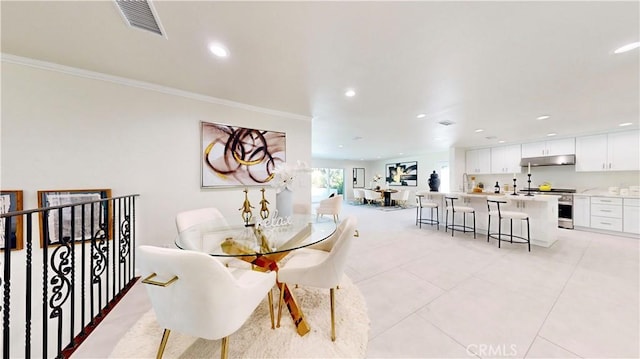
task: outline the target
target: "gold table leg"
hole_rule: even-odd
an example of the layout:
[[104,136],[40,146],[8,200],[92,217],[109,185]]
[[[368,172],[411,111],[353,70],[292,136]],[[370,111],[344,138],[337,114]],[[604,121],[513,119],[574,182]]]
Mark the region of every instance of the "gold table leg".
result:
[[306,321],[302,312],[295,299],[289,289],[287,285],[282,286],[281,283],[277,282],[279,288],[284,288],[283,293],[281,293],[283,300],[287,307],[290,313],[290,315],[296,327],[297,332],[300,336],[304,336],[306,334],[310,331],[310,327]]
[[[281,294],[286,305],[290,313],[292,319],[296,327],[297,333],[302,337],[310,331],[310,327],[306,321],[302,312],[291,292],[288,287],[289,286],[284,285],[284,293]],[[255,266],[254,270],[263,271],[277,271],[278,269],[277,262],[286,256],[290,252],[284,252],[271,255],[251,255],[236,257]],[[231,241],[227,241],[222,246],[223,252],[231,254],[248,254],[246,250],[235,243]],[[277,283],[279,288],[281,288],[281,284]]]

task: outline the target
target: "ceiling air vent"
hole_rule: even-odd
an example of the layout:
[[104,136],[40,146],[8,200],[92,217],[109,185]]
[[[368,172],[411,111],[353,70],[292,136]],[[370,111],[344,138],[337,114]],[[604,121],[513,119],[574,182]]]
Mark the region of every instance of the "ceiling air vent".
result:
[[125,20],[130,26],[149,31],[165,37],[152,5],[149,1],[143,0],[115,0],[116,3],[121,13]]
[[442,120],[444,121],[439,121],[438,123],[445,126],[449,126],[455,123],[447,120]]

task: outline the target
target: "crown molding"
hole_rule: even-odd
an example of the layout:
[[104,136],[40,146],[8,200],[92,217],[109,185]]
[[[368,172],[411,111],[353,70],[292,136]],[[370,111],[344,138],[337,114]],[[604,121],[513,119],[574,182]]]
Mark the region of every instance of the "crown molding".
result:
[[86,70],[68,66],[5,53],[1,53],[1,61],[3,62],[27,66],[45,70],[53,71],[75,76],[114,83],[186,98],[209,103],[231,107],[255,112],[298,120],[311,121],[311,117],[270,109],[227,100],[155,84],[107,74]]

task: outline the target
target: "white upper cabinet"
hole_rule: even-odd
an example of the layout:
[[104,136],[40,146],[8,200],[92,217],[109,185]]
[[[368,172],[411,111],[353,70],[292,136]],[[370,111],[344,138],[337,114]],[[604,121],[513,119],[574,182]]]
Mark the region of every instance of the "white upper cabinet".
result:
[[626,131],[622,132],[612,133],[608,134],[608,142],[607,151],[609,162],[609,170],[616,171],[621,171],[640,170],[640,131]]
[[576,171],[605,171],[608,163],[607,154],[607,134],[597,135],[580,137],[576,138]]
[[576,171],[619,171],[640,170],[640,131],[636,130],[598,135],[580,137],[576,138]]
[[573,138],[552,140],[522,144],[522,158],[539,157],[544,156],[565,155],[574,154],[576,153],[575,144],[575,139]]
[[497,174],[502,173],[521,173],[522,169],[520,165],[521,155],[521,145],[510,145],[491,148],[491,173]]
[[491,152],[489,148],[484,148],[486,149],[470,150],[466,151],[466,173],[471,174],[489,174],[491,171]]

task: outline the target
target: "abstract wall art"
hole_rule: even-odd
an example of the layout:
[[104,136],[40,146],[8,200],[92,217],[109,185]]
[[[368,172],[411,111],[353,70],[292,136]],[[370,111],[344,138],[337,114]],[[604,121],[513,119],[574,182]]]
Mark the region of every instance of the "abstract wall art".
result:
[[386,182],[393,186],[417,186],[417,175],[418,177],[417,160],[412,162],[401,162],[393,164],[386,164],[385,179]]
[[286,147],[286,134],[281,132],[253,129],[221,124],[201,122],[201,188],[212,187],[256,186],[268,183],[273,178],[275,166],[285,163]]

